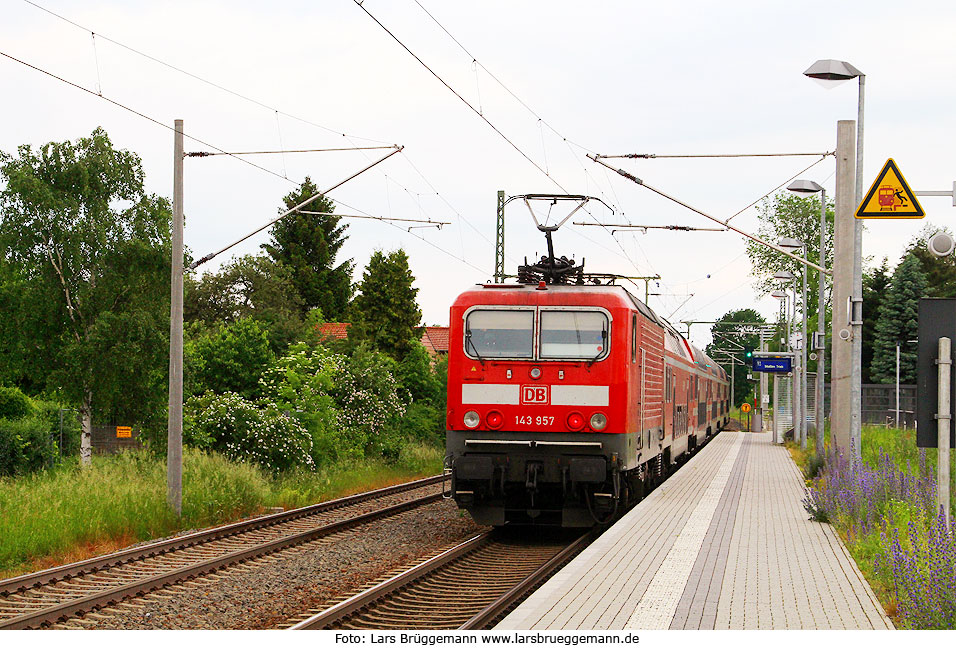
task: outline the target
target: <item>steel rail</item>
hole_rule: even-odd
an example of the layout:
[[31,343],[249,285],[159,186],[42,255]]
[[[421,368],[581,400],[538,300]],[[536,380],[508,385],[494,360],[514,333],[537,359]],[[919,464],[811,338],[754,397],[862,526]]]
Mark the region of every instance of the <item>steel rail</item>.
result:
[[[294,625],[288,630],[322,629],[362,611],[398,591],[428,576],[436,573],[453,562],[482,548],[492,542],[494,532],[486,532],[470,539],[379,584],[372,587]],[[542,582],[588,545],[596,534],[595,530],[590,530],[548,560],[527,577],[466,621],[459,629],[475,629],[484,627],[536,588]]]
[[316,514],[439,483],[444,477],[439,475],[350,496],[226,525],[147,544],[105,555],[0,581],[0,595],[7,595],[67,578],[77,576],[126,563],[189,547]]
[[290,627],[289,630],[321,629],[332,622],[345,617],[361,609],[440,567],[489,543],[492,532],[485,532],[474,537],[369,589],[355,595],[329,608]]
[[494,602],[486,607],[458,628],[459,630],[484,629],[510,608],[530,594],[546,579],[572,559],[592,541],[596,535],[595,530],[590,530],[572,543]]
[[318,528],[261,544],[214,558],[196,563],[152,577],[146,578],[84,597],[75,599],[9,619],[0,621],[0,629],[28,629],[54,623],[62,619],[121,601],[125,598],[149,592],[158,588],[210,572],[220,568],[314,540],[321,537],[380,518],[391,516],[442,499],[441,494],[434,494],[348,519],[328,524]]

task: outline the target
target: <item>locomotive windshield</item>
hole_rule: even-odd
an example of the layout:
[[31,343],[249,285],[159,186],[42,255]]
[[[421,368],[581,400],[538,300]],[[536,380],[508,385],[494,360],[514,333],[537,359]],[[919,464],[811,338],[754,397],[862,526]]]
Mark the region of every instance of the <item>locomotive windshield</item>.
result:
[[465,351],[470,355],[481,358],[533,358],[533,350],[534,310],[502,310],[480,309],[469,312],[465,324]]
[[540,359],[598,359],[607,354],[609,327],[608,317],[604,313],[596,311],[542,311],[540,317]]

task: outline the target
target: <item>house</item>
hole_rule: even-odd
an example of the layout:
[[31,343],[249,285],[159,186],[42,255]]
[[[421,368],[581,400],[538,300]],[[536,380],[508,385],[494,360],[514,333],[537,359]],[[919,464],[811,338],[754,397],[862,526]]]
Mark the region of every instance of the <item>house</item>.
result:
[[344,340],[348,338],[348,329],[351,325],[351,323],[326,322],[318,327],[319,339],[333,339]]
[[443,357],[447,357],[449,349],[449,333],[450,327],[446,326],[427,326],[422,328],[421,342],[428,352],[431,358],[433,363]]

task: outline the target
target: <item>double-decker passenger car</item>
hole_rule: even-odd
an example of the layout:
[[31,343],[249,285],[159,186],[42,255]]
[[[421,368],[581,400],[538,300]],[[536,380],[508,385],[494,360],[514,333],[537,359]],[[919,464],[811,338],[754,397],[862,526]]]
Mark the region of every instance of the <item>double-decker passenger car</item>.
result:
[[726,372],[620,285],[552,285],[543,282],[535,284],[482,284],[460,295],[451,307],[448,376],[447,443],[446,465],[451,472],[451,492],[460,507],[467,509],[477,523],[489,525],[526,524],[584,527],[608,521],[642,496],[676,464],[727,423],[729,392]]

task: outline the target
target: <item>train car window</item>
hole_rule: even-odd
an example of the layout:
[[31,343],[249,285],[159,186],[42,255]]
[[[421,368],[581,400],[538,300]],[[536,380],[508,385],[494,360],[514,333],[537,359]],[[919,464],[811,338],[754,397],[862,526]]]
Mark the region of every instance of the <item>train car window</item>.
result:
[[604,313],[596,311],[555,311],[547,310],[540,313],[540,358],[561,359],[578,359],[597,360],[606,357],[610,338],[608,317]]
[[533,358],[534,310],[506,310],[476,309],[468,313],[465,324],[464,350],[467,355],[474,358]]
[[632,363],[637,361],[637,315],[633,313],[632,318],[631,345],[631,361]]

